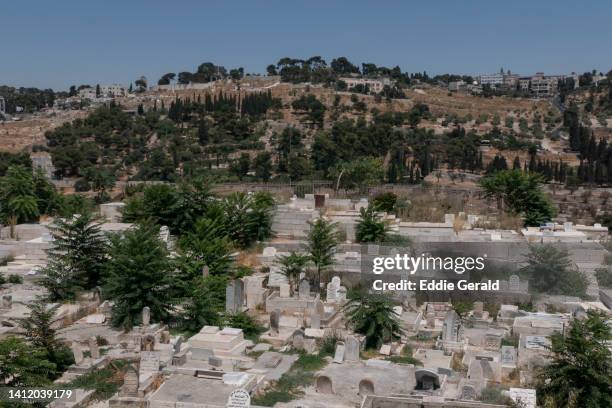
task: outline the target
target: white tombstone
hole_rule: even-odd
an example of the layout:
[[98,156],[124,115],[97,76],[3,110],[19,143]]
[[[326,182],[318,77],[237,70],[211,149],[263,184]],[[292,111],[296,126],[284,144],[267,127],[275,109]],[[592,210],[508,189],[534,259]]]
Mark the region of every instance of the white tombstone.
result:
[[336,345],[334,357],[334,363],[342,363],[344,360],[345,350],[345,346],[344,342],[338,342]]
[[142,325],[144,326],[148,326],[151,321],[151,308],[148,307],[150,306],[146,306],[142,308]]
[[145,378],[159,371],[160,363],[160,357],[159,352],[151,351],[142,351],[140,354],[140,365],[139,376]]
[[227,401],[226,408],[249,408],[251,403],[250,394],[244,389],[240,388],[231,392],[229,396]]
[[275,247],[265,247],[263,250],[262,255],[265,257],[272,257],[276,256],[276,253],[277,251]]
[[82,349],[79,343],[77,342],[72,342],[71,347],[72,352],[75,360],[75,363],[78,365],[82,362],[84,358]]
[[391,354],[391,345],[387,344],[383,344],[380,349],[379,352],[380,354],[388,356]]
[[509,278],[509,291],[514,292],[519,292],[521,288],[520,284],[520,280],[519,276],[515,275],[511,275]]
[[88,343],[90,351],[90,355],[92,359],[96,360],[96,359],[100,358],[100,354],[98,345],[96,337],[90,337]]
[[291,296],[290,289],[290,285],[286,283],[284,283],[279,286],[280,292],[280,297],[283,298],[288,298]]

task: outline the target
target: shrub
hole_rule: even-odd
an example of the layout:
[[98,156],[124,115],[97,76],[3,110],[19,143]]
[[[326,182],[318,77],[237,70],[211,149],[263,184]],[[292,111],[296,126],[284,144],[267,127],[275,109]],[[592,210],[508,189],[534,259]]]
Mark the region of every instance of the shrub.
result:
[[8,282],[14,284],[19,284],[23,283],[23,279],[22,276],[14,274],[12,274],[8,276]]

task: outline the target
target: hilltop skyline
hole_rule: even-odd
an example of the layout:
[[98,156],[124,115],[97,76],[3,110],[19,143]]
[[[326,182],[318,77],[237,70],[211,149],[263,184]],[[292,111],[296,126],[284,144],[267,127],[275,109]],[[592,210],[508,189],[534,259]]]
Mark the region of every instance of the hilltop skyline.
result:
[[283,57],[306,58],[319,54],[329,62],[335,57],[345,56],[355,63],[369,62],[385,66],[399,65],[405,72],[452,73],[473,75],[496,72],[502,67],[521,74],[532,74],[538,71],[553,74],[599,70],[605,72],[612,67],[612,45],[604,39],[612,38],[611,11],[607,2],[597,0],[587,1],[579,9],[567,0],[552,4],[519,1],[503,7],[482,1],[460,4],[437,1],[424,4],[346,2],[295,4],[272,1],[263,6],[247,2],[201,4],[185,0],[170,10],[166,3],[137,1],[126,4],[112,1],[101,4],[82,4],[70,0],[59,4],[34,1],[5,5],[0,20],[5,36],[0,74],[0,83],[15,86],[66,89],[71,85],[120,83],[126,85],[144,74],[152,85],[165,72],[193,71],[200,63],[209,61],[231,68],[243,67],[247,73],[264,73],[266,66]]

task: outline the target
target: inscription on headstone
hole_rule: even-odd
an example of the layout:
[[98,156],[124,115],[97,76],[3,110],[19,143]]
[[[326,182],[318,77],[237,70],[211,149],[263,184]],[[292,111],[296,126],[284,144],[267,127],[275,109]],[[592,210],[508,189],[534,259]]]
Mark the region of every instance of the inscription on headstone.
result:
[[228,401],[225,408],[249,408],[251,403],[251,399],[249,394],[246,390],[242,389],[233,390],[229,396]]

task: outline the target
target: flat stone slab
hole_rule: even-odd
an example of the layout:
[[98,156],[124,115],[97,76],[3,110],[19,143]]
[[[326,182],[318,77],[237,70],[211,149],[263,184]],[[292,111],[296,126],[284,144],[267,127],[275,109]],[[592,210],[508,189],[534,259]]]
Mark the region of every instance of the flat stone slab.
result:
[[270,350],[272,346],[271,344],[267,343],[259,343],[255,345],[252,350],[254,352],[265,352]]

